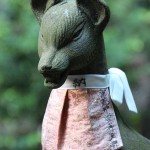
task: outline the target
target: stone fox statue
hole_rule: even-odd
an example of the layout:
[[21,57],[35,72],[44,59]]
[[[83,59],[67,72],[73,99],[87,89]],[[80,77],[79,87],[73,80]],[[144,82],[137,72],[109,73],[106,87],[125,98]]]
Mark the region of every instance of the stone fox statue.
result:
[[[150,144],[149,140],[140,135],[125,123],[120,115],[116,106],[110,99],[111,89],[108,84],[109,73],[114,71],[108,71],[107,67],[103,37],[102,33],[106,26],[109,20],[110,14],[108,6],[105,4],[104,0],[32,0],[31,3],[32,8],[40,24],[40,28],[38,46],[38,51],[40,59],[39,61],[38,68],[39,72],[45,77],[44,85],[53,90],[52,90],[45,114],[42,127],[42,149],[45,150],[114,150],[118,149],[123,150],[150,150]],[[122,85],[118,84],[120,87],[116,93],[115,96],[121,95],[121,89]],[[116,82],[120,79],[119,78],[115,78]]]

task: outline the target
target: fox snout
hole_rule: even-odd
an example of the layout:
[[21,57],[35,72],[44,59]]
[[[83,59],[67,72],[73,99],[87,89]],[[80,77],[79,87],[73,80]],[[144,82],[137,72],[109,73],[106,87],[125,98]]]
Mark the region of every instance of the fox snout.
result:
[[39,71],[42,75],[43,74],[51,71],[52,67],[53,66],[42,66]]
[[42,54],[39,61],[38,67],[38,71],[42,74],[45,74],[43,73],[47,72],[51,71],[52,67],[52,63],[51,58],[52,60],[52,55],[48,54],[48,52],[46,53],[42,53]]
[[69,68],[69,64],[68,57],[65,53],[61,53],[60,51],[56,53],[53,54],[53,56],[51,52],[44,53],[42,54],[40,59],[39,62],[38,67],[38,71],[43,75],[45,79],[44,81],[44,85],[50,88],[57,88],[61,85],[62,85],[65,80],[66,77],[68,73]]

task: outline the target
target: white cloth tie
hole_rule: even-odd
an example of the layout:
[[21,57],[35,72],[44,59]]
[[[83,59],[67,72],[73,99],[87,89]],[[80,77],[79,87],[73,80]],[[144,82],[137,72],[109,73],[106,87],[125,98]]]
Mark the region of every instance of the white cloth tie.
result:
[[109,71],[109,82],[110,94],[111,98],[116,105],[118,106],[122,104],[123,102],[123,95],[125,98],[125,100],[129,110],[134,112],[137,113],[137,108],[131,91],[129,86],[127,78],[124,72],[121,70],[117,68],[110,68]]
[[87,75],[69,75],[66,80],[65,83],[58,89],[72,89],[91,88],[107,88],[109,87],[111,99],[115,104],[118,108],[123,102],[123,97],[125,97],[125,100],[129,110],[134,112],[137,113],[137,108],[131,91],[129,86],[127,78],[124,72],[121,70],[117,68],[110,68],[109,70],[109,74],[105,75],[91,74]]

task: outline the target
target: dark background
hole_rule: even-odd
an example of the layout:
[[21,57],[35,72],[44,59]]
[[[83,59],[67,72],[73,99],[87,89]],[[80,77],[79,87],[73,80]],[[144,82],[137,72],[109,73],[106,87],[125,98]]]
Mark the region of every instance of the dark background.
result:
[[[40,150],[40,134],[42,120],[50,91],[43,86],[43,78],[37,71],[38,58],[37,49],[37,42],[39,26],[31,10],[29,0],[4,0],[0,2],[0,150]],[[138,131],[150,139],[150,60],[150,4],[150,0],[114,0],[116,1],[106,0],[111,10],[111,20],[104,34],[107,54],[107,58],[109,67],[118,67],[124,70],[127,75],[140,113],[137,115],[129,113],[125,105],[121,109],[124,116],[134,127]]]

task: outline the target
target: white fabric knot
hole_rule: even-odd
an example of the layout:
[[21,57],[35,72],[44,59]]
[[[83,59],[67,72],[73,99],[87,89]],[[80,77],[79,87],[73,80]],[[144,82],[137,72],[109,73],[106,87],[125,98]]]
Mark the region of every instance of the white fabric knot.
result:
[[132,93],[129,86],[127,78],[124,72],[121,70],[117,68],[110,68],[109,70],[108,81],[109,79],[108,83],[109,81],[110,94],[111,98],[116,105],[118,106],[122,104],[123,102],[123,95],[125,98],[125,100],[129,110],[134,112],[136,113],[138,112],[137,109]]

